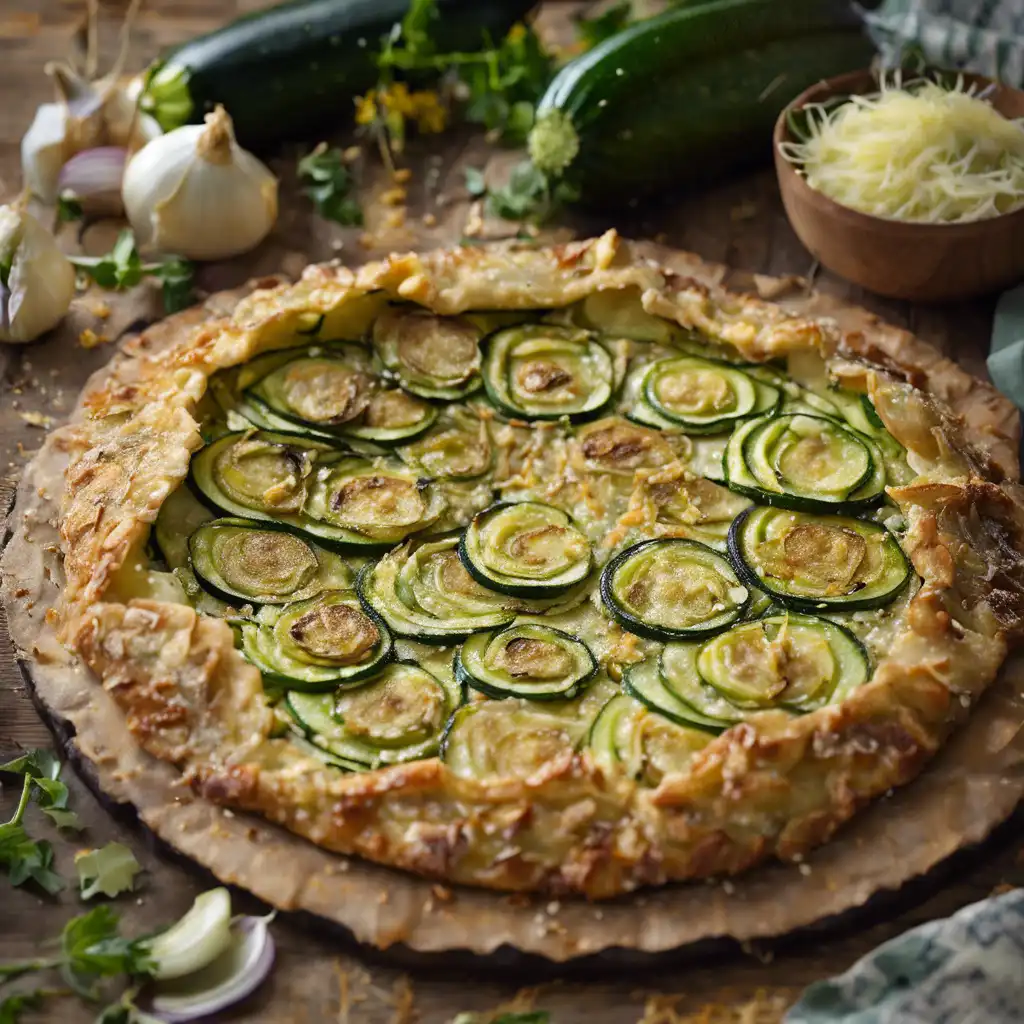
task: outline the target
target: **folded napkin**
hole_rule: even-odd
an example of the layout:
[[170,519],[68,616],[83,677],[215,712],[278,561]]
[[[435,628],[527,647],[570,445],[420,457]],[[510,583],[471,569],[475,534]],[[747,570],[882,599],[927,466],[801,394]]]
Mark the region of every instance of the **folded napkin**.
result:
[[1024,889],[1017,889],[971,905],[949,918],[927,923],[879,946],[839,977],[811,985],[784,1018],[785,1024],[1004,1024],[1024,1023]]
[[885,0],[877,10],[864,13],[869,31],[887,66],[897,66],[908,53],[922,55],[928,64],[977,72],[1019,87],[1024,86],[1024,4],[1019,0]]

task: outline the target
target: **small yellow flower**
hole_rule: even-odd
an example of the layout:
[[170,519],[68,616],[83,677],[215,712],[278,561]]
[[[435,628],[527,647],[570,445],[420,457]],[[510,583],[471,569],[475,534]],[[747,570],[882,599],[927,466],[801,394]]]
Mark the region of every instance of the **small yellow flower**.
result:
[[414,115],[419,131],[425,134],[434,134],[443,132],[446,126],[448,113],[436,92],[431,90],[415,92],[412,97],[414,104]]
[[382,97],[383,103],[388,113],[395,113],[405,116],[415,116],[415,104],[406,84],[401,82],[389,84]]
[[356,109],[355,118],[357,124],[361,125],[365,125],[373,123],[377,116],[377,99],[376,90],[371,89],[364,95],[356,97],[354,101]]

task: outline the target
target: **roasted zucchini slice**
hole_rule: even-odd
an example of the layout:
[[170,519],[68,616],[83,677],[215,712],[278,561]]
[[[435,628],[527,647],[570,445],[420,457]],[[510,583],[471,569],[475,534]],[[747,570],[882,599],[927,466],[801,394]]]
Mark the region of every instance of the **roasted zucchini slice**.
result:
[[442,748],[442,758],[456,775],[467,778],[510,778],[526,780],[541,776],[555,766],[568,764],[583,733],[578,724],[567,718],[548,712],[545,705],[525,700],[508,699],[499,701],[481,700],[467,704],[455,712],[445,733]]
[[371,353],[360,345],[352,343],[336,343],[332,345],[314,345],[292,350],[284,361],[279,353],[272,353],[273,360],[264,356],[266,372],[261,375],[261,359],[254,360],[247,365],[247,375],[254,382],[243,389],[243,395],[260,410],[302,427],[308,426],[331,433],[357,419],[367,407],[379,384],[373,372]]
[[640,636],[655,640],[696,639],[712,635],[725,629],[743,615],[751,596],[726,558],[697,541],[678,538],[662,538],[643,542],[623,551],[608,563],[601,576],[601,596],[608,611],[624,628]]
[[344,452],[304,436],[260,431],[244,431],[225,435],[200,450],[192,459],[189,476],[194,487],[208,504],[226,514],[262,521],[273,521],[312,537],[325,546],[340,548],[386,546],[434,523],[445,507],[444,497],[402,467],[390,470],[351,452]]
[[493,448],[486,422],[469,409],[454,409],[445,414],[424,437],[400,449],[398,453],[402,460],[428,478],[446,480],[471,480],[481,477],[490,470],[493,462]]
[[656,428],[680,428],[688,433],[711,434],[728,431],[740,420],[774,411],[781,399],[780,392],[771,385],[758,382],[736,367],[696,357],[686,356],[656,361],[642,370],[635,403],[630,418]]
[[495,632],[476,635],[466,640],[454,658],[455,677],[470,687],[493,698],[518,697],[535,700],[572,699],[597,672],[598,664],[587,644],[563,631],[543,624],[523,623]]
[[880,607],[892,601],[909,582],[911,568],[895,537],[878,523],[850,517],[820,515],[756,506],[737,517],[729,533],[729,554],[738,574],[751,587],[759,587],[783,606],[799,611],[813,612],[823,610],[848,611]]
[[653,711],[680,725],[696,728],[711,733],[720,733],[732,723],[704,714],[692,705],[680,699],[668,689],[661,675],[657,658],[648,658],[643,661],[628,666],[623,674],[623,687],[627,693]]
[[197,498],[187,484],[182,484],[166,498],[160,508],[155,522],[152,536],[161,557],[172,571],[189,567],[189,538],[199,527],[215,518],[215,513]]
[[656,521],[671,528],[675,535],[698,541],[718,550],[725,551],[728,533],[733,520],[752,503],[746,497],[736,494],[712,481],[687,474],[677,473],[672,475],[652,474],[644,482],[644,491],[656,508]]
[[[826,619],[794,613],[789,613],[740,624],[703,644],[696,656],[694,666],[701,680],[738,708],[752,709],[780,706],[796,711],[808,711],[845,698],[869,678],[869,662],[863,646],[848,630]],[[662,657],[662,671],[668,687],[681,673],[675,669],[684,660],[670,655],[667,646]]]
[[388,466],[356,457],[336,459],[319,467],[310,486],[304,512],[319,522],[351,532],[382,544],[393,544],[432,525],[443,513],[446,503],[443,493],[403,466]]
[[[696,667],[697,659],[705,644],[676,642],[665,645],[658,659],[660,680],[664,688],[671,696],[703,718],[716,723],[718,728],[726,728],[744,719],[744,709],[733,703],[701,678]],[[717,637],[706,643],[713,643]]]
[[409,443],[422,436],[433,426],[439,415],[438,410],[427,402],[398,388],[389,388],[375,391],[358,419],[345,425],[339,432],[344,437],[371,443],[386,448]]
[[386,666],[375,678],[359,686],[322,694],[292,691],[286,697],[287,708],[313,744],[342,759],[370,768],[422,759],[437,753],[444,728],[451,714],[461,701],[461,692],[455,684],[445,682],[413,663],[397,662]]
[[596,416],[611,400],[616,385],[613,358],[590,332],[547,324],[533,324],[503,329],[489,336],[483,343],[482,377],[488,398],[499,411],[512,418],[527,420],[554,420],[563,417],[576,421]]
[[309,599],[324,591],[352,589],[354,579],[352,570],[336,553],[326,550],[281,526],[235,518],[221,518],[205,523],[192,533],[188,543],[191,565],[197,579],[204,588],[216,597],[229,602],[242,601],[255,604],[281,604]]
[[390,306],[376,320],[373,330],[374,345],[383,365],[395,375],[405,390],[425,398],[455,401],[468,395],[480,388],[480,356],[479,345],[483,332],[469,320],[459,317],[441,317],[416,306]]
[[392,550],[375,565],[367,565],[358,576],[357,587],[361,601],[381,616],[396,635],[430,644],[447,645],[477,632],[499,628],[512,622],[516,614],[507,597],[485,589],[468,574],[458,554],[459,535],[452,534],[419,542],[412,541]]
[[543,597],[566,591],[584,581],[591,572],[593,557],[590,542],[567,513],[552,506],[536,502],[496,504],[475,516],[460,541],[459,554],[468,572],[480,583],[489,589],[514,596]]
[[658,468],[674,460],[677,456],[671,444],[662,433],[619,417],[607,417],[576,428],[573,443],[583,470],[633,479],[637,470]]
[[606,775],[614,776],[622,773],[644,785],[657,786],[665,776],[685,772],[696,754],[714,738],[705,731],[676,724],[628,695],[621,694],[614,697],[605,705],[592,725],[588,740],[590,756]]
[[366,609],[348,592],[329,592],[285,607],[271,620],[241,625],[243,655],[261,671],[265,682],[297,690],[321,691],[354,685],[379,672],[392,657],[393,643],[386,625],[375,613]]
[[881,455],[873,441],[832,419],[804,414],[787,414],[776,417],[760,419],[744,425],[734,432],[727,446],[724,463],[728,487],[766,504],[799,510],[851,511],[876,505],[883,500],[886,475]]

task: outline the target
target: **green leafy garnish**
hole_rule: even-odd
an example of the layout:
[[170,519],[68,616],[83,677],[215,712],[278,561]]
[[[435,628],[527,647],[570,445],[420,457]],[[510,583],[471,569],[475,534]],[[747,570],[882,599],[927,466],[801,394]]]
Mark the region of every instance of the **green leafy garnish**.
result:
[[191,263],[179,257],[172,256],[160,262],[143,263],[138,253],[133,233],[126,228],[119,235],[110,253],[100,257],[69,256],[71,263],[103,288],[110,290],[121,290],[135,286],[146,276],[153,276],[161,280],[165,311],[169,313],[177,312],[191,303],[192,295],[192,281],[194,269]]
[[57,213],[58,221],[63,222],[71,222],[82,220],[84,215],[83,207],[80,202],[74,194],[70,192],[63,192],[58,196],[57,205]]
[[76,814],[68,808],[69,791],[59,779],[61,765],[51,751],[39,749],[30,751],[0,766],[0,772],[22,776],[22,790],[13,818],[0,826],[0,867],[6,868],[9,880],[14,887],[33,882],[48,893],[54,894],[66,887],[63,879],[52,869],[53,849],[49,841],[33,839],[24,827],[23,820],[34,793],[38,806],[61,828],[81,828]]
[[143,870],[130,848],[118,842],[112,842],[99,849],[86,851],[76,854],[75,861],[82,898],[89,899],[99,893],[112,897],[133,889],[135,877]]
[[357,198],[351,194],[355,183],[352,173],[344,163],[340,149],[328,147],[322,143],[298,162],[299,178],[308,184],[304,192],[313,202],[318,212],[326,218],[346,226],[358,226],[363,224],[363,214]]
[[630,21],[632,12],[632,0],[621,0],[606,11],[592,18],[581,17],[577,19],[576,25],[579,38],[588,49],[593,47],[623,30]]
[[29,1010],[36,1010],[40,1008],[46,995],[51,994],[46,990],[38,989],[30,992],[14,994],[0,1001],[0,1024],[18,1024],[23,1013]]
[[551,178],[527,160],[514,166],[506,186],[488,191],[487,210],[491,215],[514,221],[540,223],[547,220],[564,203],[574,201],[578,196],[577,190],[564,181]]
[[464,173],[466,189],[472,197],[479,197],[486,194],[487,188],[483,172],[480,169],[472,167],[465,167]]

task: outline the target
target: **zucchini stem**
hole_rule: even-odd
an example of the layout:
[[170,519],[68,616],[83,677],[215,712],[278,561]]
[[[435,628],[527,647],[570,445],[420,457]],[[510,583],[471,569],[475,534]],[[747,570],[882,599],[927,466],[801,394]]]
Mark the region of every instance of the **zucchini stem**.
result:
[[535,167],[547,175],[556,177],[561,176],[577,156],[580,146],[579,136],[568,114],[558,109],[550,109],[540,114],[528,138],[528,152]]

